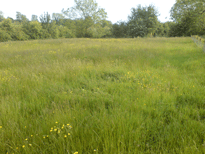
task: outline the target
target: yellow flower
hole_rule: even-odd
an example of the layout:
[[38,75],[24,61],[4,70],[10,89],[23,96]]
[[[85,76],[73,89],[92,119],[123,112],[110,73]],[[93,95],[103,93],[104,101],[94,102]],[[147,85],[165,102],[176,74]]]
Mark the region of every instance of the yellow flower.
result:
[[59,122],[54,122],[57,124]]
[[29,139],[26,138],[25,140],[27,141]]
[[64,135],[65,139],[67,136],[68,135]]
[[57,131],[57,129],[54,129],[54,131]]
[[33,135],[30,136],[33,137]]
[[67,124],[68,127],[70,124]]
[[46,136],[49,137],[49,135]]
[[15,148],[18,150],[18,147]]
[[23,145],[22,148],[25,148],[25,145]]
[[29,146],[32,146],[32,144],[29,144]]
[[45,136],[42,137],[45,139]]
[[51,130],[53,130],[53,127],[51,127]]
[[58,130],[58,133],[60,133],[60,130]]
[[78,154],[78,152],[73,153],[76,154]]
[[1,129],[3,127],[1,126],[0,126]]
[[70,135],[70,133],[67,134]]
[[51,133],[53,130],[50,130]]

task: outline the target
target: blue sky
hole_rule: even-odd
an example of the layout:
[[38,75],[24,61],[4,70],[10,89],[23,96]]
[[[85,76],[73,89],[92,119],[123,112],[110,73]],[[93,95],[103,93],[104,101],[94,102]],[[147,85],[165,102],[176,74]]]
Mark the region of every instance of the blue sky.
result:
[[[165,22],[169,20],[170,18],[170,14],[169,12],[171,8],[174,4],[176,0],[96,0],[97,4],[98,3],[99,7],[104,8],[108,15],[108,20],[112,21],[112,23],[114,23],[118,21],[126,21],[128,16],[131,12],[131,8],[135,7],[140,4],[143,6],[147,6],[151,4],[155,5],[158,10],[160,14],[159,19],[161,22]],[[74,0],[55,0],[57,1],[49,0],[37,0],[33,1],[25,0],[4,0],[4,1],[0,3],[0,11],[4,12],[4,17],[11,17],[15,19],[16,17],[16,11],[20,12],[25,15],[26,15],[28,19],[31,19],[32,14],[38,15],[39,16],[45,12],[48,12],[49,14],[56,13],[61,13],[62,8],[66,9],[75,5]]]

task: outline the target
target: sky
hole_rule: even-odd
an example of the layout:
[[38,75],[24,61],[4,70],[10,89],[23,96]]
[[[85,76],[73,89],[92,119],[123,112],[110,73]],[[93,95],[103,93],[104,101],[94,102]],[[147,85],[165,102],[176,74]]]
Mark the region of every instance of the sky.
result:
[[[170,13],[169,13],[171,8],[174,4],[176,0],[96,0],[96,3],[97,1],[99,7],[104,8],[107,13],[108,17],[107,20],[112,21],[110,22],[115,23],[118,21],[127,21],[128,17],[131,13],[131,8],[135,8],[140,4],[143,6],[147,6],[151,4],[155,6],[160,14],[161,15],[157,18],[162,22],[170,21]],[[61,13],[62,8],[66,9],[74,6],[75,5],[74,0],[55,0],[57,1],[51,0],[5,0],[0,3],[0,11],[2,11],[5,18],[10,17],[11,17],[16,20],[16,13],[17,11],[25,15],[30,21],[31,19],[32,14],[34,14],[38,16],[38,17],[45,12],[47,12],[52,15],[52,13]]]

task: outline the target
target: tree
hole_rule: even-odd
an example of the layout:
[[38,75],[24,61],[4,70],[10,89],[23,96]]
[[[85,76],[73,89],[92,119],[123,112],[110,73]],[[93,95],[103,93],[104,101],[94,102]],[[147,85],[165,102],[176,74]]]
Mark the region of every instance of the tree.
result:
[[58,24],[61,22],[59,21],[65,18],[63,14],[59,13],[53,13],[52,16],[52,20],[56,21],[57,25]]
[[54,38],[58,38],[59,36],[59,31],[56,24],[56,21],[52,21],[51,18],[50,14],[47,13],[49,12],[45,13],[43,14],[45,15],[41,15],[40,18],[41,23],[43,30],[42,29],[43,37],[44,38],[51,38],[49,37]]
[[4,18],[3,13],[4,12],[0,11],[0,23]]
[[61,19],[63,20],[60,20],[62,25],[69,29],[72,33],[73,34],[70,36],[75,37],[78,35],[76,35],[77,33],[77,25],[76,27],[77,20],[65,19]]
[[42,38],[42,34],[43,36],[42,32],[42,28],[41,23],[40,23],[37,21],[32,21],[28,23],[30,24],[26,27],[25,32],[29,37],[29,39],[38,39]]
[[12,40],[11,36],[5,31],[0,28],[0,42],[4,42],[7,41]]
[[64,38],[71,38],[75,37],[74,33],[72,33],[72,31],[66,27],[62,25],[58,26],[59,33],[59,37]]
[[89,33],[90,37],[99,38],[103,37],[107,37],[111,36],[111,32],[112,24],[111,22],[106,20],[102,20],[101,23],[94,24],[94,25],[88,28],[88,35]]
[[120,38],[129,37],[129,27],[127,23],[122,21],[120,21],[112,25],[112,31],[113,37]]
[[48,28],[50,21],[51,23],[51,18],[50,14],[47,13],[49,12],[45,13],[44,11],[44,15],[43,13],[39,18],[43,28],[46,29]]
[[185,35],[201,34],[201,35],[205,34],[204,29],[205,31],[205,1],[203,0],[177,0],[177,1],[172,8],[170,12],[171,12],[171,16],[174,21],[176,24],[175,31],[179,31],[178,34]]
[[32,15],[31,20],[32,21],[38,21],[38,16],[36,15]]
[[19,22],[28,22],[29,21],[26,17],[26,16],[20,13],[21,12],[16,12],[16,20]]
[[91,18],[94,22],[95,23],[100,22],[98,21],[105,20],[107,18],[107,14],[103,8],[98,8],[98,4],[94,1],[96,0],[74,0],[74,1],[76,5],[77,6],[69,8],[66,10],[62,9],[63,14],[72,19],[75,19],[80,18],[85,19],[89,17],[91,17]]
[[[7,34],[5,36],[5,33],[3,33],[5,37],[6,36],[7,36],[8,39],[9,38],[12,37],[10,38],[13,40],[26,40],[28,39],[28,35],[25,34],[23,30],[22,25],[17,25],[19,24],[15,25],[16,24],[12,23],[12,20],[8,18],[9,19],[4,19],[1,24],[0,27],[2,30],[7,33]],[[8,33],[10,36],[10,37],[7,35]]]
[[132,8],[131,14],[132,15],[128,17],[129,21],[128,22],[130,29],[130,34],[132,37],[136,37],[138,36],[143,37],[149,34],[151,34],[151,35],[155,33],[159,22],[157,18],[158,17],[158,13],[154,6],[152,5],[147,6],[149,7],[143,7],[140,5],[138,5],[137,8]]
[[74,1],[76,5],[73,7],[69,8],[66,10],[62,10],[63,14],[70,19],[72,19],[76,21],[76,36],[79,37],[101,37],[107,35],[106,33],[109,31],[108,28],[109,26],[105,28],[103,26],[102,22],[107,18],[107,14],[104,9],[98,7],[98,4],[93,0],[74,0]]

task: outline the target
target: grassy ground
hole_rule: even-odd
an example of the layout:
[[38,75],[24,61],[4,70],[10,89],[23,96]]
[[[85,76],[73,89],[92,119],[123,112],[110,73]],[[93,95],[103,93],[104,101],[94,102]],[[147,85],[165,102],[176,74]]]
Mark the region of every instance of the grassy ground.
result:
[[149,38],[145,39],[66,39],[0,43],[0,153],[34,154],[38,153],[47,154],[78,154],[100,154],[173,153],[205,153],[205,54],[193,42],[191,38]]

